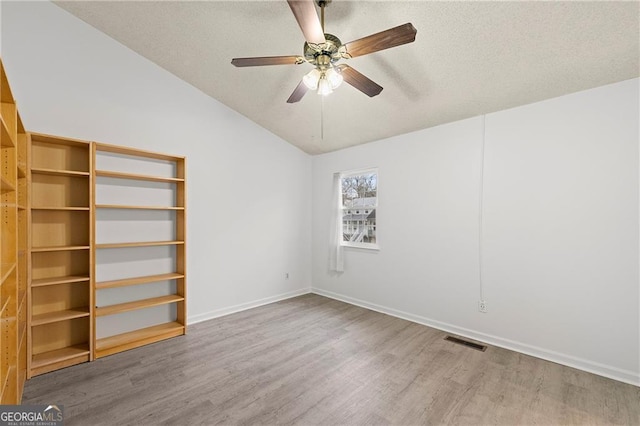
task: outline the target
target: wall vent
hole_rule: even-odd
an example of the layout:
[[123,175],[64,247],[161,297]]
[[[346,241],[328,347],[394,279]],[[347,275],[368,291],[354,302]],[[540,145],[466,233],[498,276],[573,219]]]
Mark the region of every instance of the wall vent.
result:
[[459,338],[447,335],[444,339],[451,342],[462,345],[484,352],[487,348],[487,346]]

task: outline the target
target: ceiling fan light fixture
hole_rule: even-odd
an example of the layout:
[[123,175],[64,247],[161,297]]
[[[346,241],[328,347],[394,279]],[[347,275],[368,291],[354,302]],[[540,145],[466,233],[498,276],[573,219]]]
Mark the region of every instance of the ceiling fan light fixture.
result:
[[308,89],[317,91],[318,94],[327,96],[343,82],[343,77],[339,71],[332,67],[326,70],[322,70],[315,68],[305,75],[302,80],[304,84]]
[[323,73],[318,83],[318,85],[317,94],[325,96],[330,94],[334,91],[331,84],[324,73]]
[[309,90],[314,90],[318,89],[319,82],[322,76],[321,72],[317,69],[315,68],[312,70],[303,77],[303,82],[307,88],[311,89]]
[[330,68],[325,72],[325,76],[327,80],[328,80],[330,84],[332,89],[335,89],[340,86],[343,81],[343,77],[342,77],[341,73],[334,68],[332,68],[334,67]]

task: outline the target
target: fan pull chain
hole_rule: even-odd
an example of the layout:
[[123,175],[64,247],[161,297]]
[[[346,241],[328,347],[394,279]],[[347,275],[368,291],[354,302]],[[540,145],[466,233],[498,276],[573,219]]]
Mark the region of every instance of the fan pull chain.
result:
[[324,96],[321,96],[321,139],[323,142],[324,138]]

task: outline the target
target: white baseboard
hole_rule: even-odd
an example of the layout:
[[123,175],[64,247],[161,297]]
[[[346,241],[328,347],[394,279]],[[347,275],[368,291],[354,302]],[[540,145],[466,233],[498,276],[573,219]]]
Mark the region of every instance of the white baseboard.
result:
[[242,311],[268,304],[287,299],[310,293],[312,288],[305,288],[277,295],[224,308],[188,317],[187,321],[187,325],[189,325],[216,318]]
[[318,288],[311,288],[312,293],[327,297],[358,306],[420,324],[468,338],[553,362],[633,385],[640,386],[640,374],[629,371],[579,358],[534,346],[468,329],[390,308]]

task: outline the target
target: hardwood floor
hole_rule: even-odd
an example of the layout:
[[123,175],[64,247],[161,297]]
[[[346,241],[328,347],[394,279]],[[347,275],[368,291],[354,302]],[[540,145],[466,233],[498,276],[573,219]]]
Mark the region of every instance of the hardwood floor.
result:
[[22,404],[64,404],[66,425],[113,425],[270,424],[327,425],[396,424],[400,425],[435,424],[540,424],[640,424],[640,388],[496,347],[490,347],[482,352],[446,341],[444,332],[319,296],[310,294],[190,326],[187,335],[33,378],[27,382]]

